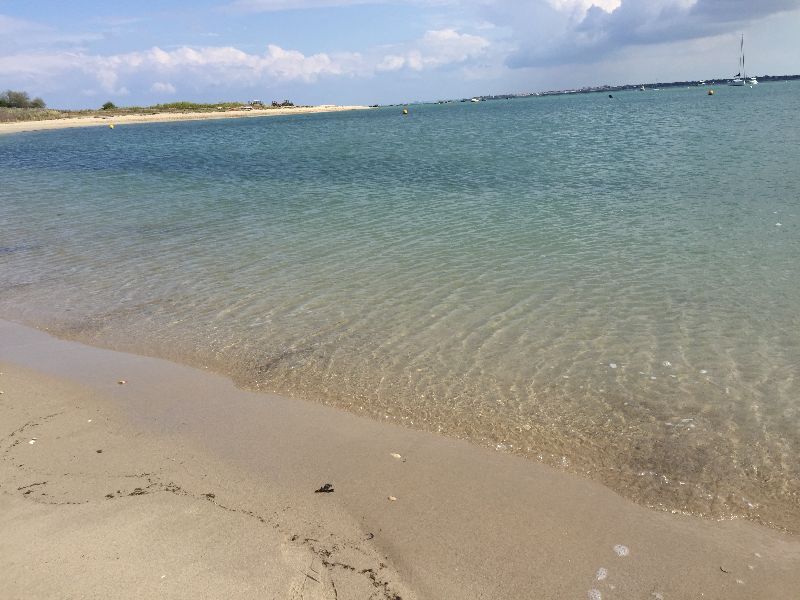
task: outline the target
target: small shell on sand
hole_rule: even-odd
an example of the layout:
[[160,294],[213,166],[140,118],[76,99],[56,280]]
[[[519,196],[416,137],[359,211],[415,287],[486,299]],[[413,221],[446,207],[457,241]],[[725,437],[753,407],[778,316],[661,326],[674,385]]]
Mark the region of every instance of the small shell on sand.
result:
[[396,453],[391,453],[390,456],[396,459],[402,459],[402,457],[400,454]]
[[388,500],[393,502],[398,500],[397,499],[395,496],[394,496],[388,496]]
[[119,385],[123,385],[127,383],[126,380],[120,380],[117,382]]

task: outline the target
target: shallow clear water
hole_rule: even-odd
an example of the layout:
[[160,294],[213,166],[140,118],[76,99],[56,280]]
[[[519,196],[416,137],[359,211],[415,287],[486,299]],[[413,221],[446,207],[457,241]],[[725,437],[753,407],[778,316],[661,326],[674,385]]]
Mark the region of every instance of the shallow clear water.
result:
[[405,119],[397,108],[347,113],[53,131],[0,137],[0,315],[44,327],[66,337],[175,359],[223,371],[244,385],[329,403],[378,418],[458,436],[584,473],[647,505],[719,517],[741,515],[791,529],[800,530],[800,156],[800,85],[779,83],[707,94],[701,89],[565,96],[413,108]]

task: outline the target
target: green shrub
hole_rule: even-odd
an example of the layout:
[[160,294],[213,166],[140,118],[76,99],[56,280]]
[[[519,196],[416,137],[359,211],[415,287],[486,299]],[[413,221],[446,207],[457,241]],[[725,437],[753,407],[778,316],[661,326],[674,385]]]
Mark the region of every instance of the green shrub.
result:
[[45,107],[45,103],[42,99],[37,97],[31,100],[27,92],[21,91],[7,90],[0,95],[0,107],[9,108],[36,108],[40,109]]
[[102,105],[102,110],[112,110],[117,108],[113,102],[109,101]]

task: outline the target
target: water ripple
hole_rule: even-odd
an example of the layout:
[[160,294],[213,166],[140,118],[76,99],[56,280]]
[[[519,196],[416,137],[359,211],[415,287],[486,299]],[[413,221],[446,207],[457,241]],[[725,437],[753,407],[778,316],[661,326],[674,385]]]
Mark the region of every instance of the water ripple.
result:
[[[776,84],[707,98],[692,90],[619,94],[611,104],[599,95],[415,108],[406,120],[393,109],[284,118],[60,131],[0,137],[0,308],[5,316],[49,327],[67,337],[207,366],[229,374],[243,385],[322,401],[377,418],[469,439],[597,478],[622,493],[651,506],[718,517],[737,515],[800,530],[800,403],[799,174],[800,134],[793,122],[797,84]],[[732,123],[759,123],[746,131]]]

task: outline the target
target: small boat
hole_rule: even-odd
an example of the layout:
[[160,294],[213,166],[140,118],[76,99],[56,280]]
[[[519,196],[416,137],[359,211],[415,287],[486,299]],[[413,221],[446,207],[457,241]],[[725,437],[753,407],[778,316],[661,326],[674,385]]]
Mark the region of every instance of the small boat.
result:
[[751,82],[756,78],[747,78],[745,67],[745,56],[743,48],[744,41],[744,37],[742,33],[740,44],[739,71],[729,82],[729,86],[739,87],[743,87],[746,85],[755,85]]
[[645,86],[643,85],[641,85],[639,89],[641,91],[646,91]]
[[758,82],[756,77],[752,77],[748,79],[748,84],[752,86],[754,85],[758,85]]
[[471,98],[470,102],[475,103],[477,103],[481,101],[477,98]]

